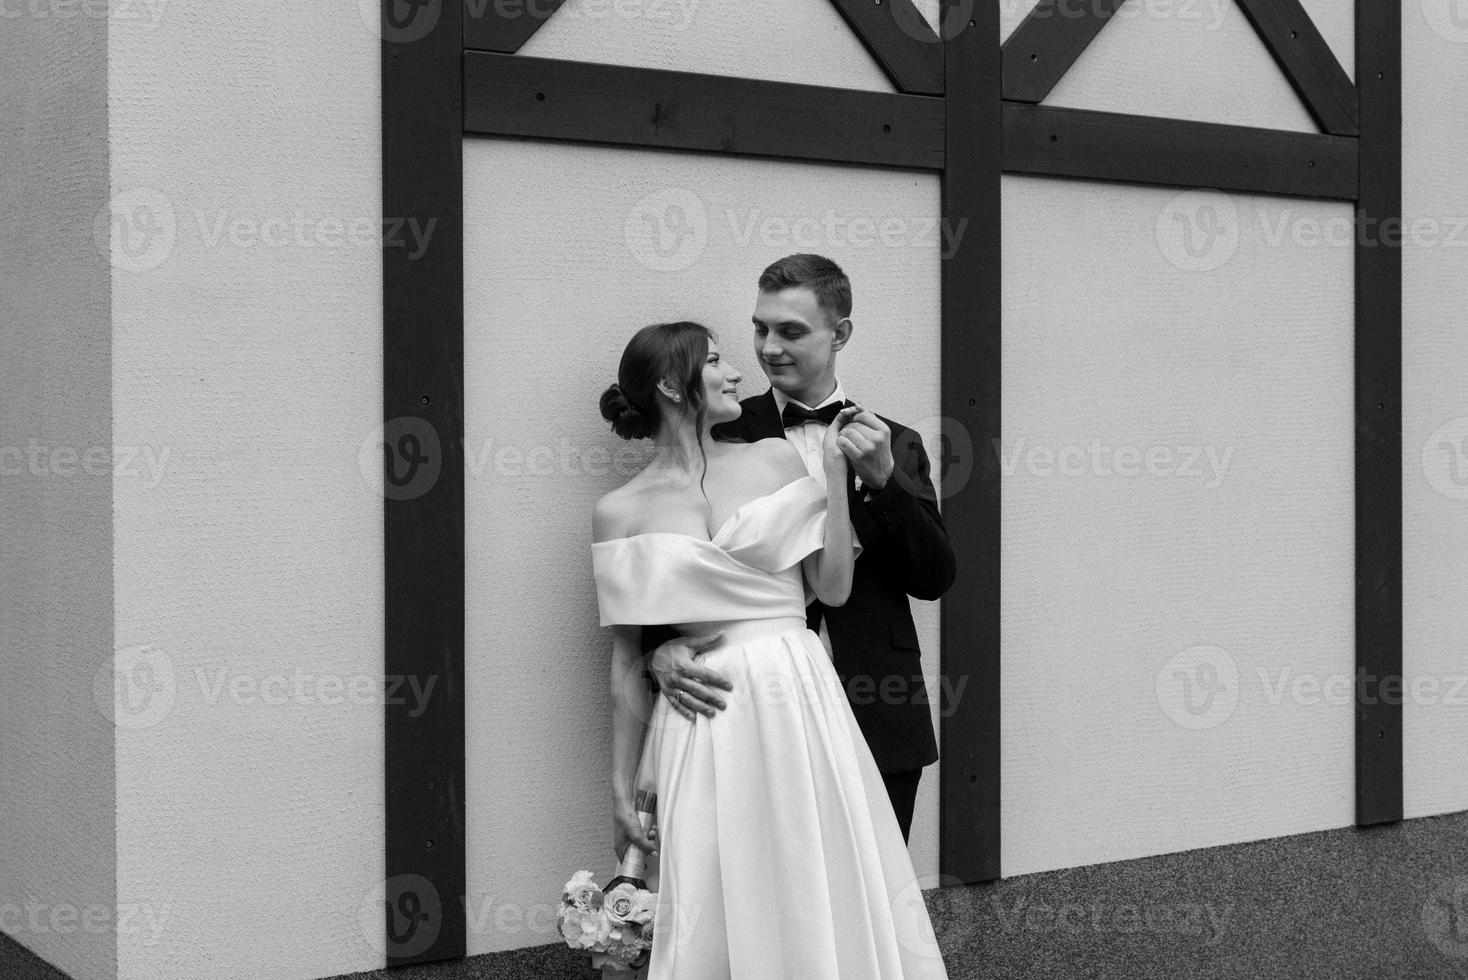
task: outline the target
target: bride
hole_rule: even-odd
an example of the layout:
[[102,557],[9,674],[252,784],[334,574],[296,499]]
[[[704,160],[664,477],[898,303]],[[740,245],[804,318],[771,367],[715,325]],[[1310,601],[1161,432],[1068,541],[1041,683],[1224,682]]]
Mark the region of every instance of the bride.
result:
[[[710,330],[693,322],[646,326],[626,346],[615,383],[601,397],[601,412],[623,439],[653,438],[656,453],[643,470],[594,505],[592,555],[602,625],[612,627],[614,849],[619,856],[630,842],[656,855],[658,888],[648,980],[882,980],[947,978],[907,850],[883,782],[819,637],[805,627],[808,596],[835,607],[847,599],[858,550],[848,515],[842,429],[859,408],[846,408],[829,427],[822,450],[826,487],[809,474],[797,450],[781,437],[748,444],[713,441],[712,425],[739,417],[738,371],[722,359]],[[722,633],[723,639],[700,656],[735,684],[718,716],[683,716],[642,684],[641,628],[670,623],[681,633]],[[657,827],[644,835],[633,808],[634,792],[643,785],[657,791]]]

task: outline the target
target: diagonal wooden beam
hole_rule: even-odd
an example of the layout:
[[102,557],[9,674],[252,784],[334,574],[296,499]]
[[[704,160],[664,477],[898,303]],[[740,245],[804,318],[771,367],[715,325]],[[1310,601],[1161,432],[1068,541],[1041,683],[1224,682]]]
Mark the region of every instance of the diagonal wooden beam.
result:
[[833,4],[891,80],[898,91],[907,94],[940,95],[944,93],[944,57],[943,42],[910,0],[832,0]]
[[1359,133],[1359,100],[1355,86],[1298,0],[1239,0],[1240,5],[1256,31],[1264,41],[1322,131],[1330,134],[1353,136]]
[[[509,54],[517,52],[555,13],[565,0],[464,0],[463,15],[463,46],[467,49],[490,51]],[[444,0],[449,4],[455,0]]]
[[1041,0],[1003,45],[1003,97],[1009,101],[1039,103],[1045,98],[1100,32],[1125,0],[1094,0],[1088,3],[1075,3],[1070,0]]

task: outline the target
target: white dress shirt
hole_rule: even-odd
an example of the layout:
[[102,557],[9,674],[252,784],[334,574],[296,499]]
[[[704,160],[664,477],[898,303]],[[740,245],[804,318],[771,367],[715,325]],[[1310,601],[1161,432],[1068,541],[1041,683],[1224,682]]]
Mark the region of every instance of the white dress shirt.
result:
[[[801,424],[785,428],[785,436],[799,451],[806,465],[807,471],[825,488],[827,483],[822,458],[822,447],[828,425],[809,419]],[[792,403],[809,410],[815,410],[833,403],[840,404],[846,400],[843,388],[838,377],[833,392],[816,406],[810,406],[791,398],[777,388],[771,387],[777,410],[782,414],[787,403]],[[819,636],[829,656],[832,650],[825,617],[821,618]],[[807,587],[808,594],[807,603],[814,598]],[[853,529],[853,541],[858,540]]]

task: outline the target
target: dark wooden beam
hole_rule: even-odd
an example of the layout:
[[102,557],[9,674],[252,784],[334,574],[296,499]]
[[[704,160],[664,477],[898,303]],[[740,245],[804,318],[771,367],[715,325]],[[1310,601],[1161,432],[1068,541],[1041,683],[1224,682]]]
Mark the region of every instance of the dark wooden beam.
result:
[[1359,101],[1355,86],[1298,0],[1239,0],[1240,5],[1323,132],[1332,134],[1353,136],[1358,133]]
[[1003,91],[1006,100],[1038,104],[1045,98],[1110,20],[1124,0],[1041,0],[1003,45]]
[[942,169],[944,156],[944,100],[929,97],[858,91],[708,75],[465,51],[463,131],[468,134],[531,137],[654,148],[716,152],[919,169]]
[[1355,726],[1356,823],[1361,826],[1399,821],[1403,816],[1402,601],[1402,421],[1401,354],[1402,313],[1401,8],[1397,0],[1357,0],[1357,75],[1360,97],[1360,198],[1357,208],[1355,363],[1355,424],[1356,630],[1357,696]]
[[[383,321],[383,437],[377,451],[385,461],[385,670],[388,696],[385,700],[385,789],[386,951],[388,966],[464,957],[466,951],[465,884],[464,616],[463,317],[461,26],[458,5],[408,6],[384,2],[382,59]],[[400,695],[410,677],[433,695],[424,706]],[[425,240],[411,249],[404,227],[416,220]]]
[[943,44],[937,34],[909,0],[831,0],[838,10],[900,92],[909,94],[940,95],[944,93]]
[[941,414],[954,428],[943,436],[951,445],[933,447],[939,461],[944,520],[958,557],[958,574],[941,607],[943,689],[966,692],[957,703],[942,705],[940,789],[940,871],[950,883],[989,881],[1000,877],[1000,600],[1001,480],[996,446],[1001,434],[1001,64],[997,4],[983,2],[974,8],[973,22],[946,41],[947,165],[942,180],[943,219],[949,229],[961,230],[942,260],[941,309]]
[[[518,51],[555,13],[565,0],[463,0],[463,48],[512,54]],[[392,0],[396,2],[422,3],[426,0]],[[441,0],[446,4],[452,4],[455,0]]]
[[1194,187],[1353,201],[1357,195],[1357,141],[1353,138],[1243,127],[1005,102],[1003,130],[1004,170],[1015,173]]

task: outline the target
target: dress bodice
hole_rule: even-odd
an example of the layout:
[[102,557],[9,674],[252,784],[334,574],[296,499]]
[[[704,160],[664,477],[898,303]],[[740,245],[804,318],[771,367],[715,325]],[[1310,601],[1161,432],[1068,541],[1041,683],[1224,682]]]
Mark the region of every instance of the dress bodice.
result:
[[671,624],[805,615],[806,597],[800,566],[801,559],[823,547],[827,509],[825,490],[814,477],[804,476],[738,507],[709,540],[675,532],[646,532],[591,545],[601,626]]

